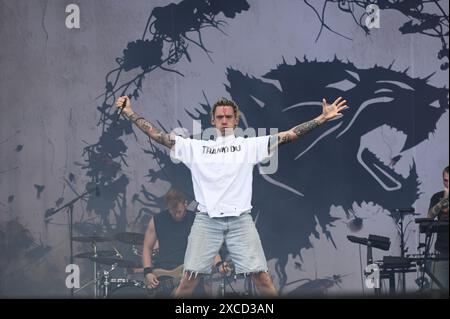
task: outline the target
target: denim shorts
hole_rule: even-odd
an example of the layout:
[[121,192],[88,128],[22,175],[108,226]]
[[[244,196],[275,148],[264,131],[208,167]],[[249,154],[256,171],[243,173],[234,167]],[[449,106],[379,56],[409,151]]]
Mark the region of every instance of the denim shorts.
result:
[[260,272],[267,272],[268,269],[264,253],[259,236],[251,216],[248,211],[239,216],[235,217],[229,217],[211,218],[208,214],[197,212],[188,240],[188,244],[185,256],[184,265],[185,272],[192,274],[210,274],[212,270],[214,259],[222,245],[225,242],[229,255],[234,265],[236,274],[246,274]]

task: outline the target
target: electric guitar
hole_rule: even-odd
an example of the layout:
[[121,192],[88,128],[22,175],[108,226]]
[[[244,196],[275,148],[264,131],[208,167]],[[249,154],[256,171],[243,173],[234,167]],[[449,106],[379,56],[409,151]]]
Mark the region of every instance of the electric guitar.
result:
[[147,290],[150,296],[170,296],[179,284],[181,280],[183,273],[183,265],[179,265],[178,267],[171,269],[155,268],[152,273],[156,276],[159,282],[158,286],[154,288],[147,287]]
[[[174,291],[178,286],[180,284],[183,273],[183,265],[179,265],[178,267],[171,269],[155,268],[152,273],[156,276],[159,282],[158,286],[154,288],[147,287],[148,294],[152,297],[166,297],[172,295]],[[210,283],[223,280],[224,276],[229,278],[234,272],[234,264],[228,261],[227,268],[227,273],[215,279],[211,276],[207,276],[206,281]],[[211,275],[219,273],[219,270],[215,268],[212,272]]]

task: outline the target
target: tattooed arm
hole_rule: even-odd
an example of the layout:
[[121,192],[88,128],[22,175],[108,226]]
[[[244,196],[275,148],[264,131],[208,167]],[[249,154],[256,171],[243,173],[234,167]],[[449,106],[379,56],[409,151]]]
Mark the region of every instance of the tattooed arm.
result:
[[300,137],[306,134],[319,126],[325,122],[334,118],[338,116],[343,116],[340,112],[348,107],[346,104],[346,100],[341,101],[342,99],[340,96],[334,103],[329,105],[324,98],[322,104],[323,109],[322,114],[314,119],[296,126],[291,129],[287,131],[281,132],[276,135],[271,136],[269,140],[269,152],[273,151],[277,147],[284,144],[289,143],[296,140]]
[[321,125],[325,120],[320,116],[312,120],[298,125],[291,129],[287,131],[281,132],[275,135],[272,135],[269,140],[269,152],[273,151],[277,147],[280,145],[286,144],[296,140],[300,137],[306,134]]
[[[123,113],[142,131],[155,141],[169,148],[169,149],[173,147],[175,143],[174,136],[168,133],[166,133],[156,128],[155,125],[145,119],[136,113],[131,109],[131,104],[129,99],[127,96],[123,96],[118,99],[116,103],[117,107],[123,107]],[[122,106],[126,103],[124,107]]]
[[147,134],[150,138],[159,143],[171,149],[175,143],[175,141],[171,135],[162,131],[158,129],[150,122],[141,117],[137,113],[133,112],[131,113],[125,113],[128,118],[142,131]]

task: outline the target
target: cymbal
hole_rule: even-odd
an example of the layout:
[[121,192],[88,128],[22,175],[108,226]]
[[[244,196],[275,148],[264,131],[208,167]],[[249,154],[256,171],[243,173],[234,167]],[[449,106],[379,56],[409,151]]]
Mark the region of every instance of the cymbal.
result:
[[91,261],[106,265],[110,265],[111,266],[116,264],[118,266],[116,267],[125,268],[139,268],[140,266],[139,264],[133,261],[115,258],[101,257],[91,257],[90,259]]
[[112,239],[113,238],[102,236],[94,235],[92,236],[84,236],[72,237],[73,242],[74,241],[81,242],[102,242],[111,241]]
[[92,251],[88,252],[80,253],[74,256],[74,258],[85,258],[104,257],[112,257],[117,255],[118,254],[114,251],[110,250],[99,250],[95,253]]
[[123,243],[134,245],[142,245],[144,240],[144,234],[131,232],[122,232],[124,233],[119,233],[115,235],[114,234],[114,239]]

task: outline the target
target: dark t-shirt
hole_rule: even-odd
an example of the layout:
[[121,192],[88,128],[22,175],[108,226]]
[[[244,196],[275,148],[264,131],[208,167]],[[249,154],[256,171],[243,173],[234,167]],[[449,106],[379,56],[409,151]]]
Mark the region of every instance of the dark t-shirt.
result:
[[[435,244],[435,248],[438,252],[443,253],[448,255],[449,249],[449,233],[447,232],[440,232],[442,233],[437,233],[437,238]],[[444,191],[440,191],[442,192],[435,193],[432,197],[430,201],[430,205],[429,209],[437,204],[444,196]],[[442,210],[437,216],[439,221],[448,221],[449,217],[448,212],[446,213],[445,214]]]
[[175,221],[167,210],[166,210],[154,216],[154,220],[156,235],[159,241],[159,254],[155,261],[156,261],[155,266],[166,269],[172,269],[184,263],[185,252],[187,247],[188,237],[196,214],[188,210],[183,220],[179,222]]

